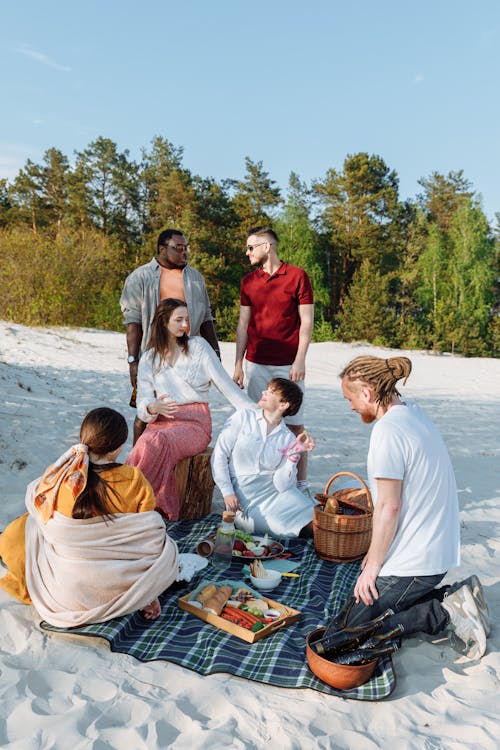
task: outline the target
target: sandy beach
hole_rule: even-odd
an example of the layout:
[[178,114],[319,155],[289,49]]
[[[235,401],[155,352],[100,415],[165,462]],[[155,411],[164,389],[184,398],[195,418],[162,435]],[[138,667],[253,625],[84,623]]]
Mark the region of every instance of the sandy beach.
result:
[[[283,750],[317,748],[368,750],[384,747],[425,750],[496,750],[498,746],[500,664],[498,618],[500,602],[499,530],[500,526],[500,359],[471,359],[421,352],[405,352],[413,361],[413,371],[402,395],[418,402],[441,429],[455,469],[459,493],[462,534],[462,562],[459,569],[448,572],[447,582],[476,573],[483,581],[493,623],[486,654],[478,663],[458,656],[444,640],[434,644],[423,638],[408,639],[394,659],[397,683],[394,693],[382,703],[368,703],[330,697],[308,689],[286,690],[221,674],[205,677],[163,661],[141,663],[126,655],[111,653],[105,641],[42,633],[36,611],[0,593],[0,746],[12,750],[84,750],[175,748],[279,748]],[[91,408],[106,404],[123,412],[131,428],[134,412],[128,405],[130,396],[124,334],[86,329],[37,329],[0,322],[0,382],[2,390],[0,441],[0,529],[24,510],[24,487],[77,438],[81,418]],[[306,425],[318,444],[310,458],[309,475],[312,491],[321,491],[331,474],[348,469],[366,477],[365,462],[370,431],[342,398],[337,372],[355,355],[372,352],[385,357],[396,351],[359,344],[313,343],[308,354]],[[214,389],[211,400],[215,436],[232,409]],[[221,344],[224,365],[231,374],[235,344]],[[222,508],[221,495],[214,494],[214,509]]]

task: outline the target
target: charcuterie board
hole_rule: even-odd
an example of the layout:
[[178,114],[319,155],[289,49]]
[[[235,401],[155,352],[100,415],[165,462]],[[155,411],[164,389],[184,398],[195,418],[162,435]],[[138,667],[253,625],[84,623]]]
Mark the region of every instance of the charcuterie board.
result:
[[222,630],[250,643],[253,643],[274,633],[280,629],[298,621],[300,617],[300,612],[281,603],[262,596],[251,588],[236,581],[218,581],[216,587],[231,586],[234,593],[243,588],[249,591],[253,598],[263,601],[273,610],[279,613],[274,621],[264,625],[256,633],[251,630],[203,608],[197,601],[197,594],[212,583],[205,580],[193,591],[177,600],[179,608]]

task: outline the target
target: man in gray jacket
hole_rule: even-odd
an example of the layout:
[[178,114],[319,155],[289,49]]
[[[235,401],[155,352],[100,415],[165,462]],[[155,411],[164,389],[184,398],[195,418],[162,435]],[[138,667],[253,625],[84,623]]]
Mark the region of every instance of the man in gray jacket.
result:
[[[220,352],[204,278],[198,271],[188,265],[188,244],[181,230],[167,229],[160,233],[157,243],[158,253],[150,262],[137,268],[126,278],[120,301],[125,320],[130,381],[135,390],[137,383],[138,361],[150,338],[152,320],[158,304],[162,299],[175,298],[185,301],[190,316],[190,335],[201,335],[209,343],[220,358]],[[134,444],[145,428],[145,424],[136,417],[134,425]]]

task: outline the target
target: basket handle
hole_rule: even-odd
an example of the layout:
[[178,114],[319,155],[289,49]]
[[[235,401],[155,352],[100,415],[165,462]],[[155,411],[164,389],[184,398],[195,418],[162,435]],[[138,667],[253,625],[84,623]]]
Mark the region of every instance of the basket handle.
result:
[[367,485],[363,479],[359,476],[353,472],[343,471],[335,474],[329,479],[325,487],[324,494],[327,495],[330,487],[336,479],[342,476],[348,476],[353,478],[358,481],[366,492],[368,501],[368,510],[373,511],[373,504],[371,494],[369,489]]

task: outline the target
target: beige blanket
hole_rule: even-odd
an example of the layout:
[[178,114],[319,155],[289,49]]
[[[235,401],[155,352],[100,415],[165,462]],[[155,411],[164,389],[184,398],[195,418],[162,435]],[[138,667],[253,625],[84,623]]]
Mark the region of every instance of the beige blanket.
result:
[[27,486],[26,504],[29,514],[26,526],[26,575],[27,587],[34,606],[40,615],[53,626],[76,627],[87,623],[102,622],[138,610],[150,603],[176,579],[178,568],[177,544],[168,536],[161,516],[156,511],[113,515],[111,521],[98,517],[86,520],[69,518],[55,511],[53,517],[44,524],[34,505],[34,496],[39,478]]

